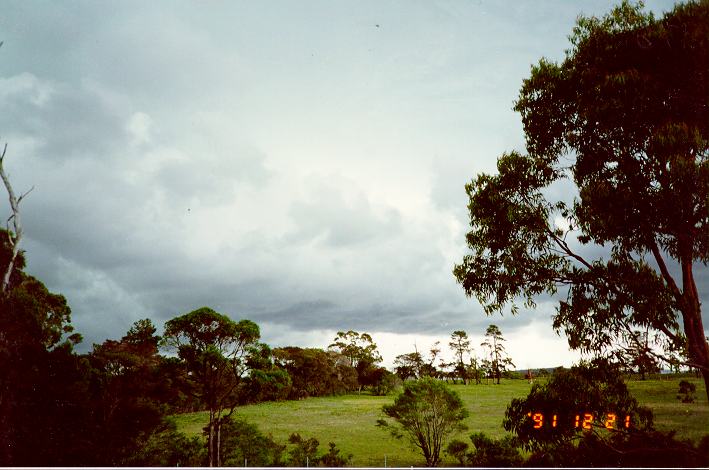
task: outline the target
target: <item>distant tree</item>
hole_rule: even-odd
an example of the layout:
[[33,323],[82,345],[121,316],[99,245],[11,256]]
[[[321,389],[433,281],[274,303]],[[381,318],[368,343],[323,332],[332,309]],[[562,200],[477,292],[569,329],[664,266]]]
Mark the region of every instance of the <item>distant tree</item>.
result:
[[467,366],[467,373],[468,377],[474,379],[476,384],[482,384],[483,371],[480,362],[479,358],[475,357],[476,356],[471,355],[469,360],[469,364]]
[[345,357],[349,360],[349,365],[357,370],[360,388],[369,384],[372,372],[382,360],[381,356],[371,336],[366,333],[359,333],[351,330],[346,332],[339,331],[333,343],[329,345],[329,349],[338,353]]
[[440,346],[440,342],[436,341],[431,347],[427,359],[416,349],[414,352],[398,355],[395,359],[394,364],[396,374],[403,380],[410,378],[417,379],[423,377],[436,377],[440,374],[436,368],[435,363],[441,351]]
[[[709,398],[709,346],[705,337],[696,269],[709,261],[709,72],[709,3],[702,1],[679,3],[660,19],[625,1],[602,18],[580,16],[570,36],[571,43],[561,64],[541,59],[523,85],[514,109],[522,113],[527,155],[513,151],[498,158],[497,175],[481,174],[467,186],[471,227],[466,239],[471,251],[453,271],[467,295],[475,295],[489,314],[500,310],[522,298],[526,307],[534,307],[537,296],[562,294],[553,323],[555,330],[563,330],[572,348],[597,355],[606,355],[628,330],[650,328],[676,345],[687,344],[689,366],[701,369]],[[551,198],[559,188],[572,183],[579,191],[573,201]],[[677,262],[678,269],[672,270],[669,261]]]
[[274,348],[274,355],[277,365],[286,370],[290,376],[292,385],[289,394],[289,398],[295,399],[344,393],[348,391],[356,390],[358,386],[356,370],[349,365],[349,360],[344,360],[336,353],[313,348],[292,347]]
[[336,336],[332,344],[328,345],[330,349],[338,352],[348,359],[351,367],[356,367],[360,361],[366,361],[372,364],[376,364],[382,361],[376,345],[370,335],[366,333],[360,333],[350,330],[346,332],[339,331]]
[[417,352],[412,352],[396,356],[394,363],[396,374],[403,380],[410,378],[419,378],[424,364],[421,354]]
[[645,380],[648,374],[660,372],[659,361],[652,349],[652,345],[650,342],[648,328],[644,331],[637,331],[633,330],[626,334],[626,339],[627,345],[621,346],[616,352],[616,358],[620,360],[621,364],[627,365],[628,369],[637,371],[641,376],[641,380]]
[[221,466],[220,449],[221,425],[232,413],[242,398],[240,394],[240,386],[251,367],[249,361],[252,355],[258,354],[259,327],[253,322],[248,320],[235,321],[205,306],[184,315],[174,318],[166,323],[163,341],[167,347],[177,351],[179,356],[185,363],[196,386],[195,391],[206,406],[209,412],[208,432],[208,466]]
[[[463,420],[469,415],[460,397],[441,382],[430,378],[426,378],[413,382],[406,382],[402,393],[397,397],[392,405],[384,405],[383,410],[384,414],[396,421],[399,425],[390,427],[392,434],[397,437],[407,436],[411,443],[420,449],[429,467],[437,466],[440,462],[440,452],[448,436],[457,431],[464,429]],[[385,420],[379,420],[378,425],[383,426],[389,426]]]
[[490,325],[487,329],[485,334],[486,340],[480,345],[489,349],[490,355],[490,372],[499,385],[502,373],[510,367],[514,367],[514,364],[511,359],[507,355],[504,346],[504,339],[500,330],[496,325]]
[[470,340],[465,331],[459,330],[453,332],[451,336],[451,341],[449,342],[449,346],[457,359],[455,363],[454,369],[458,377],[466,384],[468,379],[467,374],[467,369],[463,356],[470,353]]
[[441,352],[440,346],[440,342],[436,341],[431,347],[429,351],[429,356],[428,361],[423,364],[421,372],[421,376],[424,376],[436,378],[439,376],[439,371],[435,368],[436,361]]

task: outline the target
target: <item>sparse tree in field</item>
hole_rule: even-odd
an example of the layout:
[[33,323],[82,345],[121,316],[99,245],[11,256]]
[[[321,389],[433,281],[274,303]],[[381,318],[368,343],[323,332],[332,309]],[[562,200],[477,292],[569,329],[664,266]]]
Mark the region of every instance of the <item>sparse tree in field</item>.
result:
[[429,360],[423,364],[421,376],[425,376],[437,378],[439,376],[439,372],[436,368],[435,364],[441,351],[440,346],[440,342],[436,341],[431,347],[429,351]]
[[420,377],[422,368],[424,363],[420,353],[416,352],[408,353],[399,355],[394,359],[395,370],[396,374],[403,380],[410,378],[416,379]]
[[[630,331],[648,328],[681,349],[686,344],[688,359],[685,365],[701,370],[709,397],[709,350],[702,318],[699,287],[694,272],[709,261],[709,5],[707,1],[680,3],[658,20],[641,6],[624,2],[602,18],[580,16],[570,38],[571,44],[562,63],[541,59],[524,82],[514,109],[522,114],[527,153],[511,152],[499,157],[496,175],[480,174],[467,187],[471,228],[466,238],[471,251],[453,271],[468,296],[476,296],[490,315],[511,305],[513,313],[517,311],[516,299],[523,299],[525,307],[533,307],[539,295],[562,295],[553,321],[554,329],[565,333],[572,348],[600,356],[609,355]],[[577,197],[551,199],[554,194],[569,194],[568,185],[577,187]]]
[[449,341],[449,346],[457,359],[455,363],[454,369],[458,377],[466,384],[468,379],[467,374],[467,368],[465,364],[464,357],[466,354],[470,354],[470,340],[468,337],[466,331],[458,330],[452,333],[450,343]]
[[437,377],[439,373],[434,363],[440,354],[440,342],[436,341],[431,347],[427,360],[417,349],[413,352],[400,355],[396,357],[394,362],[396,374],[403,380],[410,378]]
[[501,374],[510,367],[514,367],[514,364],[511,359],[507,356],[504,345],[504,339],[500,330],[496,325],[491,325],[487,328],[485,336],[486,340],[480,345],[488,349],[490,356],[490,372],[498,384],[500,384]]
[[473,379],[474,379],[476,384],[481,384],[482,380],[482,372],[479,358],[472,355],[470,357],[468,368],[468,376]]
[[230,417],[239,402],[239,388],[250,367],[250,357],[258,352],[259,327],[253,322],[248,320],[235,321],[205,306],[184,315],[174,318],[166,323],[163,339],[165,345],[177,351],[191,373],[200,399],[205,403],[209,411],[208,434],[208,456],[209,466],[221,466],[220,453],[220,432],[222,423]]
[[[441,382],[430,378],[425,378],[414,382],[406,382],[402,393],[397,397],[392,405],[384,405],[383,410],[384,414],[396,421],[399,426],[390,426],[392,434],[397,437],[407,436],[412,444],[420,449],[426,461],[426,466],[435,467],[440,463],[440,452],[448,436],[457,431],[464,429],[463,420],[469,415],[460,397]],[[378,424],[385,427],[390,425],[384,420],[379,420]]]

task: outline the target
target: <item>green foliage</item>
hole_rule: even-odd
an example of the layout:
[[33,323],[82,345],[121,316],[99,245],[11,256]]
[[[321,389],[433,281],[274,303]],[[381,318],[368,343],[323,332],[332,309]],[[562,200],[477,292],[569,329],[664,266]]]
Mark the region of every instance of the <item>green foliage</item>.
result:
[[[526,399],[513,399],[506,411],[503,425],[506,430],[514,432],[523,444],[529,449],[541,449],[570,442],[586,431],[607,434],[603,421],[609,412],[617,416],[613,434],[629,434],[652,429],[653,418],[650,410],[639,406],[637,401],[629,392],[617,367],[600,361],[593,364],[583,364],[567,369],[557,369],[545,384],[535,383]],[[576,416],[582,416],[586,414],[594,416],[594,421],[588,430],[576,424]],[[535,429],[537,423],[531,417],[538,413],[545,417],[547,424]],[[625,430],[621,424],[625,416],[630,416],[631,427]],[[553,416],[558,417],[554,426],[550,421]]]
[[289,452],[289,461],[291,465],[303,467],[308,466],[312,463],[312,465],[316,465],[317,461],[317,450],[319,445],[319,441],[313,437],[306,439],[302,438],[299,433],[292,433],[288,440],[293,446]]
[[239,467],[247,465],[256,467],[277,466],[283,466],[282,456],[286,446],[277,443],[260,432],[257,427],[243,420],[226,419],[221,426],[221,436],[220,441],[222,465],[227,466]]
[[368,333],[360,333],[350,330],[346,332],[339,331],[336,336],[332,344],[328,345],[330,349],[338,352],[348,359],[351,367],[356,367],[361,360],[373,364],[379,363],[382,359],[372,338]]
[[460,466],[479,467],[518,467],[522,465],[524,460],[519,450],[518,442],[512,436],[506,436],[500,439],[492,439],[482,432],[474,433],[470,436],[473,446],[473,451],[468,451],[469,445],[463,441],[457,440],[451,441],[447,447],[446,452],[457,460]]
[[466,442],[457,439],[453,439],[447,444],[445,451],[450,456],[454,457],[460,466],[465,466],[467,463],[467,457],[469,446]]
[[492,377],[496,379],[499,385],[503,373],[510,367],[514,367],[512,360],[507,356],[503,342],[505,341],[499,328],[495,325],[489,325],[485,334],[486,340],[480,345],[488,349],[489,353],[489,364],[487,368]]
[[[389,430],[395,426],[377,427],[371,426],[379,418],[387,418],[381,411],[382,406],[392,404],[396,395],[385,396],[350,394],[292,401],[262,403],[240,407],[238,411],[239,417],[257,425],[264,432],[271,433],[277,442],[286,442],[290,434],[307,430],[307,435],[317,438],[321,443],[335,441],[345,454],[354,453],[352,465],[359,467],[382,467],[386,454],[388,467],[409,467],[423,464],[419,449],[410,445],[408,440],[394,438]],[[676,395],[680,379],[672,374],[646,380],[629,380],[627,385],[631,393],[639,402],[653,409],[655,427],[662,431],[677,430],[677,437],[698,442],[709,427],[709,404],[704,396],[703,381],[695,379],[687,379],[697,385],[698,400],[690,406],[677,400]],[[464,422],[468,429],[483,432],[495,440],[508,435],[500,423],[512,398],[526,398],[532,386],[525,380],[503,380],[500,385],[493,386],[459,385],[449,386],[459,394],[469,415]],[[208,419],[207,412],[177,415],[180,430],[191,435],[200,435]],[[467,432],[452,433],[449,439],[460,439],[471,445]],[[442,466],[453,466],[457,462],[445,452],[442,456]],[[547,379],[537,379],[536,383],[542,383]]]
[[345,457],[341,454],[335,443],[330,442],[328,452],[318,457],[317,453],[319,442],[316,438],[303,439],[299,433],[292,433],[287,441],[293,446],[289,452],[289,462],[290,466],[297,466],[301,467],[312,466],[337,467],[343,467],[348,465],[352,458],[351,454]]
[[483,433],[475,433],[470,436],[474,450],[467,455],[467,460],[466,465],[477,467],[518,467],[523,463],[523,459],[520,453],[516,439],[511,436],[506,436],[500,439],[495,440],[490,438]]
[[[635,398],[630,395],[617,367],[599,362],[577,366],[569,370],[557,369],[545,385],[534,385],[526,399],[514,399],[508,407],[503,425],[505,429],[513,431],[532,453],[526,465],[534,466],[651,467],[702,466],[709,462],[709,455],[706,451],[709,438],[705,438],[696,445],[689,441],[680,441],[674,438],[674,432],[663,433],[654,429],[651,410],[639,406]],[[574,425],[575,415],[591,415],[595,417],[588,427]],[[533,419],[535,412],[543,415],[548,422],[535,430],[542,421]],[[616,422],[603,422],[612,413],[619,418]],[[630,426],[626,428],[620,420],[628,415]],[[556,426],[550,426],[548,421],[555,414],[557,418]]]
[[163,424],[163,428],[151,434],[145,441],[141,448],[126,460],[122,465],[131,466],[156,467],[191,467],[204,466],[206,459],[206,454],[203,442],[196,436],[189,438],[176,430],[175,423],[169,420]]
[[421,370],[424,364],[421,354],[417,352],[413,352],[411,353],[401,354],[396,357],[394,362],[395,368],[395,372],[403,381],[409,378],[413,378],[415,379],[420,377]]
[[457,330],[452,333],[450,343],[449,341],[449,346],[457,359],[454,370],[458,377],[462,380],[465,385],[468,381],[468,369],[465,364],[463,355],[470,354],[470,340],[466,332],[461,330]]
[[292,347],[275,348],[273,353],[277,365],[288,372],[292,384],[287,398],[295,399],[343,393],[357,389],[357,371],[343,360],[341,356],[331,351],[326,352],[320,349]]
[[[392,405],[387,405],[382,408],[383,412],[398,423],[400,429],[396,427],[392,429],[392,433],[397,436],[406,435],[412,444],[422,450],[427,466],[437,466],[440,461],[440,452],[445,439],[453,432],[463,429],[462,422],[468,414],[458,394],[447,387],[442,382],[429,378],[425,378],[414,382],[405,382],[403,392],[397,397]],[[380,421],[378,425],[386,425],[385,421]]]
[[679,388],[677,398],[684,403],[693,403],[695,399],[696,385],[685,380],[681,380],[679,384]]
[[401,386],[402,382],[396,374],[394,374],[383,368],[378,369],[379,374],[372,388],[372,392],[374,395],[383,396],[388,395],[393,392],[399,387]]
[[587,433],[580,437],[577,444],[566,442],[549,449],[537,451],[531,454],[525,464],[529,466],[556,467],[598,467],[681,468],[704,467],[709,466],[709,435],[695,445],[690,441],[679,441],[674,438],[674,433],[662,433],[655,430],[636,434],[616,434],[607,439],[593,433]]
[[[512,152],[499,157],[496,175],[481,174],[467,185],[471,230],[466,237],[470,252],[453,271],[468,296],[476,296],[488,313],[500,312],[510,305],[516,313],[519,299],[532,308],[538,295],[562,293],[553,326],[565,333],[572,348],[602,356],[626,340],[629,331],[650,329],[660,347],[681,350],[686,346],[690,361],[702,367],[705,383],[709,386],[709,349],[705,337],[697,288],[693,274],[694,264],[709,262],[709,105],[706,99],[709,81],[709,2],[681,3],[659,20],[625,1],[602,18],[580,17],[570,39],[572,44],[561,64],[542,59],[524,82],[515,109],[521,113],[528,155]],[[578,249],[581,244],[595,245],[600,253],[611,249],[611,255],[587,260]],[[573,201],[547,198],[572,183],[579,190]],[[681,286],[669,270],[665,258],[677,260],[682,272]]]
[[166,322],[163,345],[178,351],[179,356],[184,362],[195,392],[210,411],[210,420],[208,424],[208,462],[210,466],[221,464],[219,448],[217,443],[221,425],[225,418],[223,411],[228,410],[226,418],[239,403],[246,400],[242,391],[243,379],[252,367],[268,364],[264,347],[258,344],[260,333],[258,326],[250,320],[235,321],[205,306]]
[[320,466],[327,467],[343,467],[348,466],[352,459],[352,455],[350,454],[346,456],[341,455],[340,450],[337,448],[335,443],[330,442],[328,452],[319,458],[319,462]]

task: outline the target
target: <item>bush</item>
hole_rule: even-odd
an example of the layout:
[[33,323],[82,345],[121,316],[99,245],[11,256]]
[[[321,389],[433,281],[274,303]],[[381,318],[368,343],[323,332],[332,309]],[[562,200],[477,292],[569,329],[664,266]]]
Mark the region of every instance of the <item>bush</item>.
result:
[[501,439],[495,440],[490,438],[483,433],[474,433],[470,437],[474,447],[474,451],[468,454],[467,466],[472,466],[501,467],[520,466],[523,460],[520,454],[517,440],[510,436],[506,436]]
[[139,450],[123,464],[127,466],[160,467],[194,467],[206,465],[206,448],[197,436],[189,438],[176,430],[176,424],[171,420],[166,420],[160,430],[151,434]]
[[696,385],[685,380],[681,380],[679,384],[679,388],[678,392],[677,399],[679,399],[684,403],[693,403],[695,399]]
[[242,466],[246,465],[263,467],[268,466],[282,466],[282,455],[286,447],[275,442],[269,437],[263,434],[253,425],[243,420],[237,420],[227,419],[221,426],[220,452],[223,466]]
[[469,445],[461,440],[453,439],[447,446],[445,452],[449,455],[455,458],[461,466],[465,466],[467,463],[467,458]]
[[446,449],[446,453],[454,457],[461,466],[486,467],[512,467],[521,466],[524,461],[520,453],[518,441],[510,436],[495,440],[491,439],[483,433],[475,433],[470,436],[473,446],[473,451],[468,451],[469,447],[467,443],[459,440],[454,440],[450,442]]
[[303,467],[312,466],[337,467],[344,467],[350,463],[352,455],[344,456],[340,455],[340,450],[337,448],[335,443],[330,442],[328,453],[321,456],[317,455],[319,441],[314,438],[303,439],[299,433],[292,433],[289,438],[289,443],[294,445],[289,454],[289,465]]
[[379,396],[384,396],[389,394],[396,390],[400,386],[402,382],[400,378],[396,375],[390,372],[383,368],[383,372],[379,380],[372,388],[372,394]]

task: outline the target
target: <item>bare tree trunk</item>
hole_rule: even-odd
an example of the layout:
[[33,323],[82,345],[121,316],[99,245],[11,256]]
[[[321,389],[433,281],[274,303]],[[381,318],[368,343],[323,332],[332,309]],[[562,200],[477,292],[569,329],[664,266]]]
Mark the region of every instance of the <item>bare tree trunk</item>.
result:
[[[4,295],[6,293],[16,258],[19,252],[19,247],[22,236],[22,227],[20,219],[19,204],[21,201],[33,188],[23,194],[18,198],[16,197],[9,180],[9,178],[4,169],[3,163],[7,148],[7,144],[5,144],[0,159],[0,176],[7,190],[12,214],[7,220],[8,236],[10,244],[12,247],[12,255],[7,268],[3,276],[0,292]],[[12,221],[14,236],[10,234],[10,221]]]

